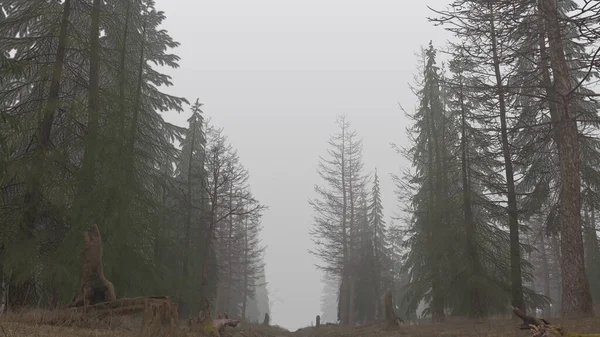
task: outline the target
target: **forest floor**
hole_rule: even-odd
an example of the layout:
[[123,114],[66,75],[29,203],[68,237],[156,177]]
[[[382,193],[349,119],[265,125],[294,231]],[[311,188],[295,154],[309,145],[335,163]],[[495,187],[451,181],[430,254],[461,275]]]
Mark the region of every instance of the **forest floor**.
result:
[[[516,326],[521,322],[516,320],[506,319],[495,319],[475,322],[469,320],[454,319],[442,324],[432,324],[404,325],[393,330],[386,329],[385,323],[372,323],[351,328],[334,326],[308,327],[292,332],[276,326],[268,326],[249,324],[242,324],[235,328],[226,328],[221,337],[369,337],[373,336],[390,337],[396,336],[419,337],[514,337],[529,336],[525,331],[517,332]],[[132,318],[122,318],[114,319],[110,322],[86,319],[68,320],[51,313],[43,312],[31,312],[27,314],[0,316],[0,337],[109,337],[146,337],[140,334],[140,319]],[[552,323],[562,325],[565,331],[576,333],[600,333],[600,316],[599,318],[566,321],[562,322],[558,319],[551,319]],[[189,332],[183,332],[176,337],[194,337],[200,335]]]

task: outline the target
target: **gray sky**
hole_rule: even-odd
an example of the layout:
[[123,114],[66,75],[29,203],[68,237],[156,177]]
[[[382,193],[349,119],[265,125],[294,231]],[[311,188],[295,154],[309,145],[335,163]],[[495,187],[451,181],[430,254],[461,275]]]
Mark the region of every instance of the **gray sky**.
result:
[[[181,44],[174,52],[182,58],[179,70],[169,70],[175,85],[165,91],[188,98],[192,103],[198,97],[204,104],[205,113],[215,125],[223,127],[234,147],[238,149],[242,163],[249,169],[253,192],[260,201],[271,208],[264,215],[263,241],[268,246],[265,259],[272,307],[272,322],[292,330],[308,325],[320,311],[321,284],[320,273],[314,266],[316,259],[307,252],[312,243],[308,233],[313,213],[307,201],[312,196],[314,183],[322,184],[316,173],[319,155],[325,155],[328,136],[337,131],[334,122],[337,115],[345,112],[364,141],[365,168],[371,172],[377,166],[381,177],[384,202],[388,219],[396,209],[390,173],[399,171],[404,162],[389,146],[389,142],[404,143],[407,121],[398,107],[398,102],[411,111],[417,102],[407,85],[413,81],[417,51],[431,40],[438,46],[444,43],[449,34],[427,22],[426,16],[431,15],[427,7],[443,8],[448,0],[407,1],[401,0],[157,0],[157,8],[166,12],[167,19],[163,27]],[[164,117],[177,125],[187,125],[188,111],[181,114],[172,113]]]

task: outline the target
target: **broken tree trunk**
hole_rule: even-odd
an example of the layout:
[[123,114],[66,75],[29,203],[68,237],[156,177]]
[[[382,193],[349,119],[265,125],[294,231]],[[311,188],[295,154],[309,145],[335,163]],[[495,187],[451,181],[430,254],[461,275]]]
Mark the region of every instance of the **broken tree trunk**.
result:
[[317,315],[316,318],[316,327],[320,327],[320,315]]
[[80,282],[78,292],[73,299],[66,307],[72,307],[87,306],[105,302],[115,301],[116,297],[113,284],[105,278],[103,271],[102,256],[102,239],[98,228],[95,223],[88,231],[84,232],[83,238],[84,244],[84,248],[80,256]]
[[265,313],[263,324],[264,325],[268,326],[270,322],[270,318],[269,313]]
[[388,325],[388,327],[399,326],[401,322],[402,323],[404,322],[395,312],[393,304],[392,291],[388,290],[385,296],[385,318]]

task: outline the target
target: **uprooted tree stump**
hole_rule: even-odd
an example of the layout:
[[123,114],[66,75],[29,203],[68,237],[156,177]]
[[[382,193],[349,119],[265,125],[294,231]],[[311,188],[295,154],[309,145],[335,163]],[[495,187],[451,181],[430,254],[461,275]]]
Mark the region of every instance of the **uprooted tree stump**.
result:
[[105,278],[103,271],[102,254],[102,239],[98,227],[95,223],[90,229],[83,234],[84,248],[80,256],[80,283],[77,293],[67,307],[72,307],[87,306],[105,302],[115,301],[116,297],[113,284]]
[[387,323],[388,327],[395,327],[400,326],[400,324],[404,322],[395,312],[393,302],[392,291],[388,290],[385,295],[384,303],[385,307],[385,319]]

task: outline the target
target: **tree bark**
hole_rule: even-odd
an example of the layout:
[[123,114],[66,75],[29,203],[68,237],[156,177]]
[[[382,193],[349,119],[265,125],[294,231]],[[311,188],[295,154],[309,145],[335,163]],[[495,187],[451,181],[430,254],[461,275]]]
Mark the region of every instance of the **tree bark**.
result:
[[580,153],[578,139],[578,130],[576,120],[576,111],[571,107],[572,97],[572,86],[562,40],[556,0],[542,0],[542,11],[549,41],[549,53],[554,80],[554,90],[557,102],[557,122],[560,175],[559,216],[561,238],[562,278],[562,306],[561,311],[563,316],[593,316],[593,305],[585,269],[583,240],[582,236],[581,201]]

